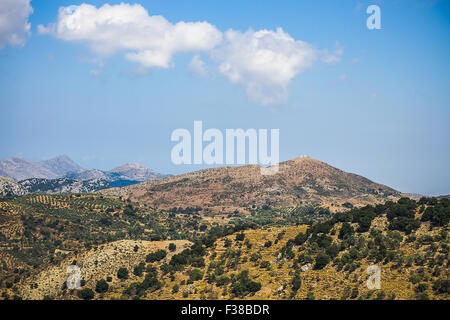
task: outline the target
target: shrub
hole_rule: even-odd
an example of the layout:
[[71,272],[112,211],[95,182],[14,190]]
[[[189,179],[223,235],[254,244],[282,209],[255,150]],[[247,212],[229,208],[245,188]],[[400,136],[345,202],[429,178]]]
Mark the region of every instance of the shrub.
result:
[[96,282],[96,286],[95,291],[98,293],[103,293],[108,291],[109,287],[108,283],[103,279],[100,280]]
[[450,294],[450,279],[440,279],[436,281],[435,281],[433,285],[433,289],[436,293],[440,294],[444,294],[445,293]]
[[354,234],[354,230],[352,226],[347,222],[344,222],[340,230],[339,235],[338,234],[339,239],[345,239],[345,238],[350,236]]
[[295,294],[301,287],[301,280],[299,272],[297,271],[294,276],[292,282],[292,289]]
[[165,250],[158,250],[157,252],[151,253],[146,256],[146,262],[157,262],[162,260],[166,257],[167,253]]
[[176,251],[176,245],[174,243],[170,243],[168,247],[169,251],[172,252]]
[[261,288],[261,284],[253,281],[249,278],[248,271],[244,270],[234,278],[233,283],[231,288],[231,292],[235,295],[242,298],[251,293],[255,293],[259,291]]
[[296,245],[302,245],[307,239],[307,235],[304,233],[300,232],[294,239],[295,246]]
[[323,253],[319,253],[316,258],[315,263],[314,269],[321,269],[325,267],[331,260],[331,259],[327,254]]
[[95,294],[94,293],[90,288],[84,288],[86,289],[79,290],[77,293],[78,297],[81,299],[85,300],[89,300],[93,299]]
[[220,287],[221,286],[227,285],[230,281],[230,280],[228,276],[224,274],[225,275],[218,276],[216,279],[216,285]]
[[203,271],[202,271],[198,269],[194,269],[189,272],[189,280],[192,282],[198,281],[202,279],[204,274]]
[[117,273],[117,277],[120,279],[128,279],[129,275],[128,269],[127,269],[123,267],[119,268],[119,269]]
[[236,241],[244,241],[245,237],[245,234],[243,233],[239,233],[237,234],[236,235]]
[[136,276],[140,276],[138,277],[142,276],[145,266],[144,262],[139,264],[134,267],[133,274]]

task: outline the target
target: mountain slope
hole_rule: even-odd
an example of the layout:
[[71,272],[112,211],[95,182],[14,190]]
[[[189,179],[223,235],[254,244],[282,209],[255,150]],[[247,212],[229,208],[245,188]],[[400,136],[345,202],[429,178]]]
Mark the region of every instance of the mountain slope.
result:
[[[0,175],[14,179],[16,181],[22,181],[32,179],[26,183],[28,191],[37,188],[39,193],[79,192],[74,190],[89,190],[80,192],[90,192],[107,187],[121,187],[159,178],[167,177],[167,175],[157,173],[139,164],[127,164],[116,168],[110,171],[106,171],[94,169],[85,169],[81,167],[64,154],[51,159],[38,162],[29,161],[22,158],[16,157],[0,160]],[[39,181],[35,179],[46,179],[50,181]],[[54,179],[66,179],[57,181]],[[78,182],[68,180],[80,180]],[[91,182],[80,182],[89,180]]]
[[155,179],[160,178],[168,177],[168,175],[159,174],[139,164],[125,164],[127,165],[120,166],[114,169],[109,171],[109,173],[116,174],[122,177],[125,177],[130,180],[142,182]]
[[157,173],[139,164],[127,164],[108,171],[104,171],[95,169],[80,169],[76,171],[67,173],[64,177],[71,179],[81,180],[102,179],[107,180],[112,186],[117,187],[125,186],[160,178],[168,177],[168,175]]
[[102,193],[122,196],[138,202],[162,209],[170,209],[174,207],[193,207],[200,206],[212,212],[219,213],[224,212],[223,208],[247,212],[259,208],[291,206],[308,203],[315,203],[325,206],[338,207],[347,202],[351,205],[375,203],[400,196],[399,192],[380,184],[375,183],[361,176],[343,171],[328,165],[320,161],[306,157],[296,159],[280,163],[279,173],[272,175],[261,175],[259,165],[250,165],[239,167],[225,167],[208,169],[167,178],[147,182],[127,187],[102,190]]
[[21,185],[13,180],[13,179],[1,176],[0,177],[0,198],[7,197],[12,197],[24,195],[28,192]]
[[[248,228],[232,229],[207,226],[205,234],[192,241],[180,240],[148,241],[143,233],[136,239],[111,239],[106,243],[101,241],[92,247],[81,244],[73,248],[74,241],[65,241],[65,256],[54,252],[54,258],[50,260],[51,253],[38,255],[49,261],[17,275],[14,271],[18,264],[10,264],[1,296],[11,296],[14,292],[24,299],[81,299],[83,290],[94,290],[100,281],[107,281],[109,285],[103,292],[92,293],[91,298],[103,300],[120,299],[179,300],[183,299],[200,300],[256,299],[265,300],[309,299],[380,300],[430,299],[449,300],[450,296],[448,229],[450,218],[450,200],[422,199],[418,202],[402,197],[397,203],[389,201],[383,204],[350,210],[335,215],[329,220],[309,225],[266,226],[262,228]],[[62,234],[56,230],[62,226],[66,235],[78,236],[76,240],[89,240],[90,233],[71,234],[77,220],[67,216],[66,223],[47,221],[45,228],[28,214],[24,219],[10,215],[2,231],[7,235],[5,244],[14,243],[16,232],[29,233],[39,238],[28,237],[40,244],[42,236],[52,234],[51,240],[56,241]],[[68,290],[64,284],[68,277],[66,270],[73,263],[80,268],[84,284],[80,290]],[[118,217],[119,209],[108,219],[117,219],[115,223],[105,224],[109,229],[101,230],[105,235],[118,227],[117,223],[124,224],[124,216],[133,219],[151,219],[156,216],[146,214],[133,216],[126,214]],[[368,271],[368,266],[381,271],[380,288],[368,286],[374,273]],[[97,211],[90,211],[79,224],[85,228],[92,228]],[[29,254],[5,250],[13,258],[29,259]],[[16,201],[3,204],[8,215],[20,203]],[[79,201],[59,196],[59,200],[79,206]],[[119,276],[119,267],[128,270],[128,277]],[[12,228],[11,222],[14,218],[24,226]],[[120,200],[109,198],[109,208]],[[37,204],[35,195],[29,203]],[[51,200],[50,206],[61,205]],[[101,195],[88,196],[100,200]],[[51,212],[46,212],[45,217],[51,217]]]
[[107,181],[102,179],[82,180],[76,180],[65,178],[51,179],[47,179],[31,178],[19,182],[18,184],[22,186],[26,192],[26,194],[52,194],[75,193],[88,193],[98,191],[98,190],[110,187],[110,185]]
[[54,179],[63,176],[69,172],[78,170],[81,168],[65,155],[63,155],[47,160],[36,162],[26,160],[22,158],[16,157],[9,158],[4,160],[0,160],[0,175],[6,176],[12,178],[17,181],[24,180],[30,178],[39,178]]

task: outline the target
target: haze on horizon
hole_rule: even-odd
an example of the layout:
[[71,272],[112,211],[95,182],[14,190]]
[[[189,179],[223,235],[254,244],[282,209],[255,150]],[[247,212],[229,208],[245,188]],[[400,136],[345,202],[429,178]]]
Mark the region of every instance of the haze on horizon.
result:
[[[311,1],[259,2],[257,6],[239,1],[214,2],[138,1],[136,5],[120,4],[124,1],[72,1],[4,0],[0,12],[0,63],[0,159],[16,156],[35,161],[65,154],[83,167],[107,170],[126,163],[140,163],[158,172],[172,174],[198,170],[208,166],[176,166],[171,163],[170,152],[174,144],[170,139],[171,132],[179,127],[192,130],[194,120],[202,120],[206,128],[253,128],[280,128],[280,161],[306,155],[348,172],[356,173],[400,191],[430,195],[450,194],[450,80],[449,41],[450,5],[448,1],[393,1],[377,3],[381,7],[382,30],[366,29],[366,8],[374,1]],[[128,33],[117,23],[103,24],[107,21],[129,21]],[[256,59],[255,52],[267,52],[266,59]],[[90,21],[97,21],[97,27],[92,27]]]

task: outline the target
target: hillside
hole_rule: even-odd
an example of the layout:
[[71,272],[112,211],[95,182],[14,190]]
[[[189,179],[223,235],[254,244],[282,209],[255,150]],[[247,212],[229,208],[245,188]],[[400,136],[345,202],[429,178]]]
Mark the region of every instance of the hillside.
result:
[[10,197],[21,196],[27,194],[27,191],[21,185],[10,178],[0,176],[0,199],[6,197]]
[[358,175],[342,171],[317,160],[303,157],[281,163],[278,174],[272,175],[260,175],[260,166],[250,165],[238,167],[223,167],[203,170],[148,182],[122,188],[115,188],[100,191],[104,194],[116,195],[160,209],[170,209],[176,207],[202,207],[203,213],[226,214],[237,210],[248,214],[252,209],[264,208],[275,208],[305,204],[317,204],[321,206],[328,207],[333,211],[339,211],[343,209],[342,205],[350,206],[377,203],[400,196],[400,193],[384,185],[378,184]]
[[[441,200],[424,198],[417,202],[403,197],[396,203],[389,201],[382,205],[353,209],[335,215],[329,220],[309,225],[289,225],[282,227],[268,226],[228,230],[207,226],[204,234],[192,242],[123,240],[110,242],[74,252],[68,252],[66,257],[38,271],[9,283],[3,291],[8,297],[15,293],[19,297],[37,299],[144,299],[400,299],[437,299],[446,300],[450,299],[449,244],[448,230],[450,217],[450,202],[446,199]],[[67,290],[64,285],[65,271],[69,264],[75,264],[81,268],[82,287],[78,290]],[[370,289],[365,285],[369,276],[365,269],[375,264],[381,269],[381,289]]]
[[76,193],[88,193],[100,190],[111,186],[106,180],[99,179],[85,180],[75,180],[66,178],[52,179],[47,179],[32,178],[24,180],[18,182],[26,191],[27,194],[53,194]]

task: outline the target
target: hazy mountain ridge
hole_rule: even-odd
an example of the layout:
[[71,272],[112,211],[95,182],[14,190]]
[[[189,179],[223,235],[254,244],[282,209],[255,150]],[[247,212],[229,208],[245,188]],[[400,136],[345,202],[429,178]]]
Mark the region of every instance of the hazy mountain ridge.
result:
[[60,156],[47,160],[36,162],[26,160],[22,158],[16,157],[0,160],[0,175],[13,179],[12,181],[8,181],[4,180],[0,186],[0,196],[4,197],[9,196],[18,196],[30,193],[40,193],[91,192],[110,187],[121,187],[168,176],[157,173],[139,164],[128,164],[115,168],[110,171],[105,171],[94,169],[84,169],[65,155]]
[[149,169],[144,166],[137,164],[128,164],[115,168],[109,171],[104,171],[96,169],[81,169],[65,174],[65,177],[72,179],[80,180],[103,179],[113,183],[113,182],[121,180],[124,181],[129,181],[133,183],[137,183],[170,176],[154,172],[154,171]]
[[274,175],[261,175],[260,166],[254,165],[249,165],[238,167],[224,167],[202,170],[121,188],[102,190],[102,193],[122,196],[137,202],[162,209],[170,209],[174,207],[193,207],[200,206],[216,213],[221,212],[225,209],[236,209],[248,212],[255,208],[293,206],[306,203],[316,203],[324,206],[336,208],[347,202],[354,204],[372,204],[399,197],[401,193],[389,187],[373,182],[368,179],[358,175],[345,172],[320,161],[306,157],[303,157],[280,163],[279,172]]
[[18,181],[30,178],[40,178],[53,179],[58,178],[62,175],[72,171],[78,170],[80,167],[75,164],[70,160],[69,162],[65,161],[69,158],[61,156],[49,160],[37,162],[29,161],[18,157],[14,157],[3,160],[0,161],[0,175],[12,178],[16,181]]

